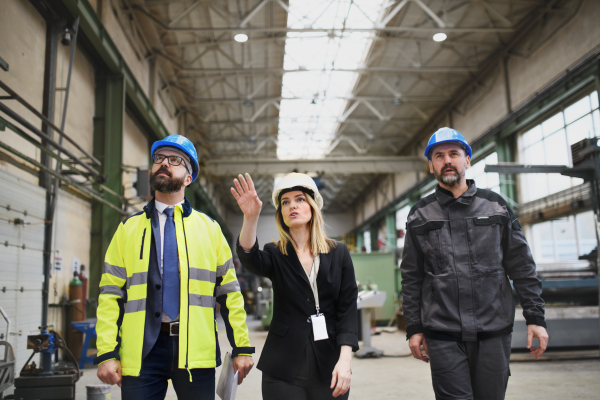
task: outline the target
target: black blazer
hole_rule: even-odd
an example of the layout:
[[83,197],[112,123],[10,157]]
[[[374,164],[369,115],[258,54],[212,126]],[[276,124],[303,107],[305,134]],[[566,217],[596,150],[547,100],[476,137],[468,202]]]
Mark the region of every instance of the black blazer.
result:
[[243,266],[255,274],[269,278],[272,282],[274,298],[274,306],[273,317],[267,338],[257,368],[270,375],[283,380],[291,381],[296,377],[308,340],[313,345],[322,379],[327,382],[331,381],[333,370],[339,358],[341,345],[350,345],[353,351],[358,350],[357,303],[357,288],[352,260],[346,245],[340,242],[326,254],[321,254],[319,272],[317,276],[320,310],[325,316],[329,339],[314,341],[310,316],[316,313],[314,297],[308,278],[291,243],[287,247],[288,256],[284,256],[273,242],[264,245],[264,251],[260,251],[256,242],[249,254],[240,247],[238,238],[237,252]]

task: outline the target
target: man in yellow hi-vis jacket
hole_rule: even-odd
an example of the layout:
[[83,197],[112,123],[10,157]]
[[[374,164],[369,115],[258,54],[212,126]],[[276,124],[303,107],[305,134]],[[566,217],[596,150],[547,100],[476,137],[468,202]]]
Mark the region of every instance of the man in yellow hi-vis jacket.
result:
[[232,260],[232,254],[218,224],[206,215],[192,208],[184,195],[185,188],[197,178],[199,166],[196,151],[190,140],[178,135],[172,135],[152,144],[151,155],[154,162],[150,181],[156,197],[140,212],[129,217],[120,224],[107,250],[101,282],[96,326],[98,355],[94,362],[100,366],[97,375],[102,382],[121,386],[123,399],[164,399],[170,378],[179,399],[215,399],[215,368],[221,364],[216,323],[216,303],[220,303],[220,311],[226,326],[226,333],[231,345],[234,369],[239,372],[239,384],[254,365],[251,356],[255,349],[250,346],[243,301]]

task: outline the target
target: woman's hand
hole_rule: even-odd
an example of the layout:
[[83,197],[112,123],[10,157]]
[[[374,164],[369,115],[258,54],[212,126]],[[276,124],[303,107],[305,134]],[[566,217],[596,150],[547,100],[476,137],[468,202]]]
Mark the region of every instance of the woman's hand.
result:
[[263,204],[257,194],[252,180],[249,174],[247,172],[245,178],[240,174],[237,178],[233,180],[236,189],[231,188],[231,192],[241,210],[246,218],[250,220],[253,220],[258,218]]
[[332,373],[332,379],[330,387],[331,389],[336,388],[332,394],[333,397],[337,397],[345,394],[350,389],[351,377],[351,362],[352,352],[350,346],[342,346],[341,350],[340,357]]

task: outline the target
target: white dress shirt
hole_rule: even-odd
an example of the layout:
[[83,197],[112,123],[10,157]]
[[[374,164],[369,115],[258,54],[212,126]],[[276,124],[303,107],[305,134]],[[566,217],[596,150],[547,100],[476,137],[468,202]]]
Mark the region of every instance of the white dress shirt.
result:
[[[167,214],[163,212],[167,208],[173,208],[176,206],[174,205],[168,205],[155,200],[155,205],[157,212],[159,220],[160,238],[160,249],[161,249],[159,270],[162,278],[163,272],[164,237],[164,229],[167,218]],[[175,322],[179,320],[179,315],[173,320],[162,311],[161,322],[167,323],[171,322]],[[178,205],[183,204],[183,200],[182,202],[175,204]]]

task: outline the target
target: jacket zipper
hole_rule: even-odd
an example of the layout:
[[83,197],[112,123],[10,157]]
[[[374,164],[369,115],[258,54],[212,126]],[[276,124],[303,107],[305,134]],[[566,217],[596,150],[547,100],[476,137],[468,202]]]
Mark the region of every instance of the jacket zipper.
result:
[[189,300],[190,289],[189,274],[190,269],[189,264],[189,257],[188,253],[187,240],[184,223],[183,210],[182,213],[182,225],[184,236],[184,240],[186,251],[187,264],[188,268],[187,287],[187,295],[188,299],[187,312],[187,321],[186,352],[186,363],[185,367],[189,375],[190,382],[192,382],[192,377],[191,372],[189,369],[188,360],[189,362],[189,318],[190,311]]
[[141,245],[140,256],[140,260],[144,259],[143,258],[143,255],[144,245],[146,229],[148,228],[144,228],[144,232],[143,232]]
[[441,250],[441,245],[440,230],[442,229],[438,229],[436,230],[437,238],[437,250],[436,255],[437,257],[438,269],[437,273],[442,273],[442,269]]

